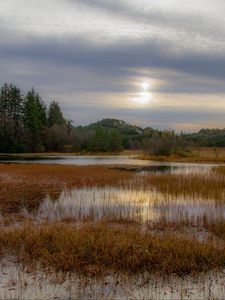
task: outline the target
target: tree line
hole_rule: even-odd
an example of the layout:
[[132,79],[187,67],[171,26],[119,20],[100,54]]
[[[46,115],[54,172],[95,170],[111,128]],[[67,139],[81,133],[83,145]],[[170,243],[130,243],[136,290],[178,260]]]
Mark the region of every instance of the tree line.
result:
[[38,92],[33,88],[23,95],[20,89],[14,85],[5,83],[0,90],[0,152],[4,153],[17,152],[41,152],[55,150],[59,150],[58,138],[56,137],[59,135],[65,139],[68,137],[71,125],[71,121],[65,119],[58,103],[54,101],[52,101],[48,109]]
[[5,83],[0,89],[0,153],[46,152],[54,151],[65,152],[77,151],[106,152],[117,152],[123,149],[122,143],[119,133],[115,129],[105,130],[101,125],[93,129],[85,129],[81,127],[75,128],[72,124],[72,120],[65,118],[58,102],[52,101],[48,108],[47,106],[37,91],[33,88],[24,95],[19,88],[12,84]]
[[184,155],[188,155],[187,149],[194,146],[221,147],[225,147],[225,129],[203,129],[196,133],[188,134],[180,133],[176,133],[172,130],[158,130],[150,127],[144,128],[132,125],[120,120],[114,119],[105,119],[87,126],[82,126],[74,127],[72,120],[65,118],[58,102],[52,101],[48,107],[39,94],[34,88],[23,94],[16,85],[4,83],[0,89],[0,153],[52,152],[50,151],[63,152],[102,152],[113,153],[118,152],[124,149],[143,150],[147,153],[155,155],[169,155],[173,153]]

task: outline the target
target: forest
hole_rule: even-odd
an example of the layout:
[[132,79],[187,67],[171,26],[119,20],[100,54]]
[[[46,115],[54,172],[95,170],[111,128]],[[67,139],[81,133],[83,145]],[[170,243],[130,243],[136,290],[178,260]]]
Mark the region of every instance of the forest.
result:
[[121,120],[113,119],[104,119],[95,123],[85,126],[74,126],[72,120],[65,117],[58,102],[52,101],[48,107],[37,91],[33,88],[24,94],[16,85],[4,83],[0,89],[0,153],[7,153],[50,152],[54,151],[59,152],[101,153],[105,152],[114,153],[127,149],[136,150],[142,150],[153,155],[169,155],[173,153],[184,153],[190,147],[225,147],[225,129],[202,129],[196,133],[177,133],[171,129],[167,130],[158,130],[151,127],[143,128],[129,124]]

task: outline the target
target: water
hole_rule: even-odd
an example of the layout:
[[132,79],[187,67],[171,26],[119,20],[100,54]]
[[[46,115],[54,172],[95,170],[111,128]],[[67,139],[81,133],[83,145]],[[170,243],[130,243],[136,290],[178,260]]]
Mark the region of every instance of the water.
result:
[[[73,219],[79,221],[88,220],[95,221],[104,219],[108,220],[121,221],[119,220],[146,222],[157,222],[163,219],[169,222],[173,222],[178,223],[184,221],[189,222],[192,226],[203,225],[203,220],[208,220],[208,222],[214,222],[225,218],[225,203],[216,203],[215,201],[192,197],[177,196],[177,197],[161,193],[151,189],[145,190],[129,188],[115,188],[111,187],[95,188],[83,188],[63,191],[57,200],[53,201],[48,197],[42,202],[36,214],[36,219],[41,220],[58,221],[66,219]],[[25,211],[25,215],[30,216],[28,212]]]
[[188,163],[152,161],[139,159],[133,156],[48,156],[24,157],[0,156],[0,163],[19,163],[26,164],[24,163],[43,164],[75,165],[82,166],[94,165],[115,166],[131,170],[138,171],[143,171],[143,170],[156,172],[167,173],[175,173],[179,174],[198,173],[207,172],[213,167],[219,164],[211,164],[203,163],[205,164],[195,163]]
[[25,269],[18,264],[15,264],[12,259],[5,259],[0,264],[0,299],[8,300],[19,299],[17,300],[62,299],[66,300],[77,299],[154,299],[158,300],[165,299],[188,299],[192,300],[215,299],[224,299],[225,292],[224,277],[225,271],[219,272],[210,272],[194,277],[190,277],[180,278],[174,275],[167,278],[155,275],[150,276],[140,275],[132,277],[120,276],[112,274],[100,279],[79,277],[75,274],[65,274],[50,272],[47,274],[40,270]]

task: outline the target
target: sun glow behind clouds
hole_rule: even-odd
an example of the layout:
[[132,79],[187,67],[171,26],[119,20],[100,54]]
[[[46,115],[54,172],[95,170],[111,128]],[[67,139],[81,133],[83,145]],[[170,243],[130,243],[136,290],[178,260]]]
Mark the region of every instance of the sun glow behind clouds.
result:
[[147,82],[143,82],[142,81],[141,86],[144,90],[148,90],[150,88],[150,84]]
[[150,90],[151,88],[150,82],[144,81],[142,82],[141,82],[139,86],[140,86],[142,91],[141,90],[133,100],[135,102],[139,104],[144,105],[150,102],[153,98],[153,96]]
[[143,92],[139,93],[138,97],[135,99],[135,101],[141,104],[145,104],[149,103],[152,99],[152,94],[148,92],[144,91],[146,92]]

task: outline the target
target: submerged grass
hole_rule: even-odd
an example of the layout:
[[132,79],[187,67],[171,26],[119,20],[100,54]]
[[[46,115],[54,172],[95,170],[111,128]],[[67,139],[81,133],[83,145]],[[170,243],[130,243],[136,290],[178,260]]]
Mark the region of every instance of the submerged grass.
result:
[[54,224],[52,225],[43,225],[39,227],[33,225],[15,229],[5,229],[0,231],[0,253],[15,255],[19,262],[27,264],[34,264],[39,263],[45,267],[51,267],[58,271],[69,271],[89,275],[97,276],[112,272],[135,274],[144,272],[151,273],[171,274],[174,273],[181,275],[206,271],[216,268],[225,268],[225,249],[215,247],[211,242],[201,243],[196,240],[172,236],[168,235],[163,237],[154,236],[134,229],[114,229],[104,224],[96,225],[88,225],[77,228],[64,224]]

